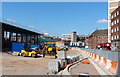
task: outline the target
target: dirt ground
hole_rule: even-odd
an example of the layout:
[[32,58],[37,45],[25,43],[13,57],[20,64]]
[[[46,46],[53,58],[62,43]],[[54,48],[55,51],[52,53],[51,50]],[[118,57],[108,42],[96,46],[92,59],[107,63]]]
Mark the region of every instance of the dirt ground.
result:
[[38,58],[26,57],[17,56],[13,56],[9,54],[3,53],[2,56],[2,74],[5,75],[47,75],[48,71],[48,62],[54,59],[55,58],[51,56],[50,58],[50,56],[43,58],[42,57]]
[[[37,58],[27,57],[17,56],[13,56],[9,54],[3,53],[2,54],[2,58],[0,58],[0,59],[2,62],[2,75],[47,75],[48,71],[48,62],[52,60],[54,60],[54,56],[46,56],[44,59],[43,57]],[[68,51],[68,56],[77,55],[77,53],[72,50]]]

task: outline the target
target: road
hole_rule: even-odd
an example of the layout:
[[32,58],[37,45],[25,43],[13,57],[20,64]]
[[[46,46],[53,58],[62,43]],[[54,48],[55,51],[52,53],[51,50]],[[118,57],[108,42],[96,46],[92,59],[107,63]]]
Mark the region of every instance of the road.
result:
[[[97,67],[93,67],[95,66],[91,63],[90,59],[85,59],[87,60],[83,60],[90,63],[91,64],[86,64],[80,63],[72,68],[70,72],[71,72],[72,75],[79,75],[81,73],[88,73],[90,75],[100,75],[97,69],[95,68]],[[76,50],[73,50],[77,52],[75,53],[78,53],[80,55],[80,59],[83,59],[87,57],[88,56],[86,56],[80,52]]]

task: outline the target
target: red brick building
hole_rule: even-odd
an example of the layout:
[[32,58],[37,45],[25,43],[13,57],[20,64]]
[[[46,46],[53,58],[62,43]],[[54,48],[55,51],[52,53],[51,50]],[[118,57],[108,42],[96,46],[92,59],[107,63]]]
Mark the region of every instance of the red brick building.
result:
[[119,51],[120,51],[120,5],[118,8],[111,13],[111,46],[112,50]]
[[88,48],[97,49],[98,48],[98,44],[103,43],[107,43],[108,41],[108,29],[103,29],[101,30],[97,30],[92,33],[88,38],[87,40],[86,38],[86,45]]

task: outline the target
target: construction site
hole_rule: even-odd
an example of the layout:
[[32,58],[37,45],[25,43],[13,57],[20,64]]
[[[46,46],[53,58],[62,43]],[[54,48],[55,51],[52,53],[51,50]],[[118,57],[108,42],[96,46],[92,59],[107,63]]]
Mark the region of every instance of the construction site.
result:
[[[3,2],[3,14],[0,18],[0,76],[3,77],[55,77],[93,77],[120,77],[120,0],[109,0],[105,2],[101,2],[101,0],[97,2],[72,2],[68,0],[67,2],[48,2],[50,1],[42,2],[24,2],[18,2]],[[109,14],[108,12],[109,9]]]
[[[50,75],[62,76],[66,75],[73,76],[84,76],[88,77],[97,76],[116,76],[118,73],[118,52],[114,52],[114,53],[111,51],[101,52],[101,50],[87,49],[82,48],[65,46],[65,44],[61,41],[50,39],[44,39],[44,42],[42,39],[42,43],[39,39],[44,36],[41,34],[31,31],[18,27],[9,24],[1,23],[2,29],[2,33],[3,39],[2,37],[3,49],[2,47],[3,52],[0,53],[1,57],[2,67],[1,72],[2,70],[2,76],[4,77],[14,75],[14,76],[18,75],[22,77],[24,75],[28,76],[33,75],[31,76],[35,75],[42,76],[40,75],[52,76]],[[75,34],[73,34],[73,38],[75,38]],[[116,57],[111,56],[113,55],[116,55]],[[75,41],[75,39],[71,39],[74,41]]]

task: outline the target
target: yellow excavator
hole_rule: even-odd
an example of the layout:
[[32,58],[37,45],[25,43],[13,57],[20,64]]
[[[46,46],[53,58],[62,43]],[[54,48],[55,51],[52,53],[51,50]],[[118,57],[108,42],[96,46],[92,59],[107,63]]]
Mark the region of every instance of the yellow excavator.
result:
[[46,42],[44,43],[44,47],[43,50],[44,48],[43,54],[43,56],[44,58],[47,52],[50,56],[52,55],[56,57],[54,58],[58,57],[56,55],[58,50],[57,49],[54,42]]

